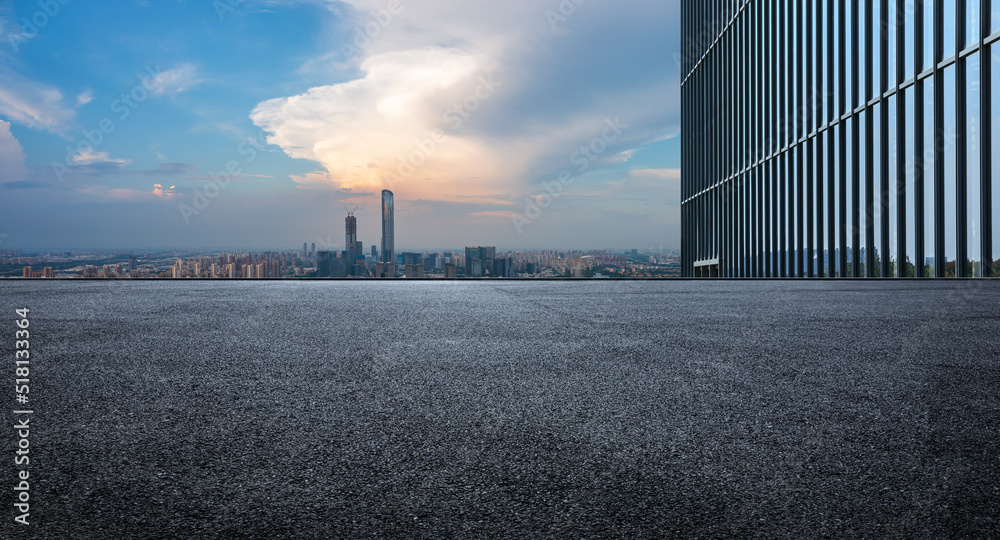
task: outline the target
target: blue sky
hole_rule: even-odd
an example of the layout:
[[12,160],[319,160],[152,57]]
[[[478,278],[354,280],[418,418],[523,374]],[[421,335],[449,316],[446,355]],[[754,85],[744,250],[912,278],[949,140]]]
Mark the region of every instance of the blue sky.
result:
[[446,0],[274,0],[49,2],[0,0],[0,236],[0,248],[148,248],[227,247],[292,248],[306,241],[335,247],[343,243],[344,207],[358,206],[359,238],[370,245],[379,238],[378,191],[390,187],[397,196],[397,249],[428,249],[490,244],[506,248],[677,248],[679,239],[679,72],[672,55],[679,49],[679,1],[531,0],[453,2]]

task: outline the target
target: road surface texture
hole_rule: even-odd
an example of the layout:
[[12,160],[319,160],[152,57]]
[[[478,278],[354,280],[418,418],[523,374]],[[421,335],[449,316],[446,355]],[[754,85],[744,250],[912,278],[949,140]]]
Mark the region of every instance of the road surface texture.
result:
[[[426,538],[903,537],[907,538],[998,537],[1000,530],[1000,281],[525,282],[23,281],[0,282],[1,348],[8,359],[4,417],[13,423],[15,308],[31,308],[30,526],[15,525],[13,508],[0,529],[2,538]],[[3,460],[4,507],[14,503],[16,433],[8,429]]]

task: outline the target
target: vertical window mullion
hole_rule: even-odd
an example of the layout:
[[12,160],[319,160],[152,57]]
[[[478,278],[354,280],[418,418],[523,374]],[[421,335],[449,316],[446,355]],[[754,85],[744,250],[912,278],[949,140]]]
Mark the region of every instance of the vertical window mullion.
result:
[[944,277],[946,264],[945,251],[945,244],[944,179],[945,175],[944,164],[944,143],[945,139],[944,114],[944,74],[940,67],[944,49],[943,28],[943,18],[944,12],[942,0],[935,0],[934,5],[933,37],[934,47],[933,63],[934,91],[933,105],[934,115],[934,219],[935,277]]
[[955,30],[956,42],[956,120],[957,124],[956,139],[956,150],[958,158],[956,162],[956,277],[962,278],[969,277],[968,236],[968,169],[967,158],[968,154],[967,79],[967,59],[958,54],[965,47],[966,11],[966,0],[959,0],[955,2],[956,15],[956,26]]
[[982,241],[983,277],[991,277],[996,270],[993,266],[993,232],[992,181],[993,177],[992,168],[992,91],[992,53],[995,43],[987,48],[984,44],[984,39],[989,34],[991,15],[990,1],[981,0],[980,7],[980,64],[980,100],[981,130],[980,157],[981,192],[980,201]]

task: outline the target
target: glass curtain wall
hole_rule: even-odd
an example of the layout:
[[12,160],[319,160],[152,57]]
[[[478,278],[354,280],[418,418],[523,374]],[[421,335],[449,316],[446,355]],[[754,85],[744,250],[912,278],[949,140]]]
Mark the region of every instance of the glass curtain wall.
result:
[[995,133],[1000,107],[1000,48],[1000,0],[873,0],[865,3],[842,0],[736,0],[717,2],[682,0],[682,204],[681,208],[683,275],[707,277],[1000,277],[1000,177],[994,162],[1000,151]]

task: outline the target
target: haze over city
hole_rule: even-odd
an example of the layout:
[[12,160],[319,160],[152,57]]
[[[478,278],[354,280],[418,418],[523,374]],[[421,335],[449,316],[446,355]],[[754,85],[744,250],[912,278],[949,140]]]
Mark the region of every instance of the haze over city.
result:
[[379,241],[379,191],[385,187],[396,192],[396,246],[401,249],[439,249],[490,244],[506,249],[679,248],[679,210],[679,2],[534,1],[488,2],[333,0],[60,3],[47,14],[34,2],[0,1],[0,190],[3,194],[0,247],[43,249],[106,248],[294,248],[305,240],[343,237],[344,207],[357,207],[359,238],[371,246]]

